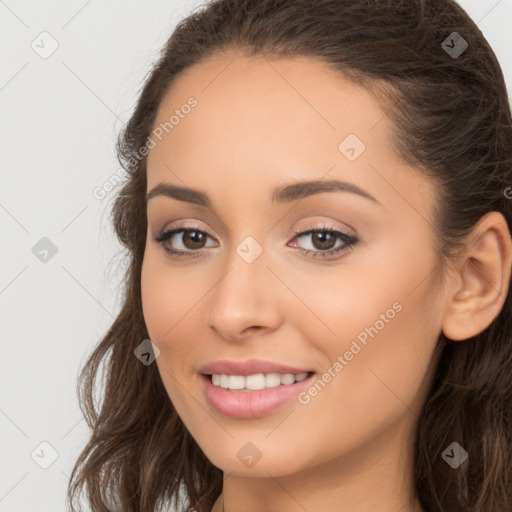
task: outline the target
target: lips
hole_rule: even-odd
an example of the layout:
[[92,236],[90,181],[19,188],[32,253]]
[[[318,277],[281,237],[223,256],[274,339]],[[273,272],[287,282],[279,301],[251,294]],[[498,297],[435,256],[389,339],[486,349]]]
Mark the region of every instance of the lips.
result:
[[257,359],[243,361],[219,360],[206,364],[199,369],[199,373],[206,375],[216,374],[235,375],[245,376],[260,373],[278,373],[283,374],[290,373],[292,374],[309,373],[314,371],[309,368],[296,366],[292,366],[276,362]]
[[205,374],[200,376],[200,382],[205,397],[210,407],[219,414],[228,417],[239,419],[254,419],[270,415],[293,401],[306,387],[311,385],[315,378],[315,373],[298,382],[287,385],[281,385],[274,387],[256,391],[238,390],[230,390],[214,385],[210,380],[209,376]]

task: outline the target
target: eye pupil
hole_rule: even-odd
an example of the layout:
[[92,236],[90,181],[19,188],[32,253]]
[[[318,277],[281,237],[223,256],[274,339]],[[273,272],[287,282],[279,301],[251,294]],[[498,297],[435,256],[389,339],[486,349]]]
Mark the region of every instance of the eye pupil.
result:
[[[335,242],[335,238],[332,233],[320,232],[316,232],[318,233],[313,233],[313,240],[315,241],[319,239],[320,239],[320,246],[315,245],[317,248],[322,249],[329,249],[333,247],[332,243],[333,239]],[[326,244],[327,241],[327,246]]]
[[[183,241],[185,245],[189,248],[200,248],[202,247],[201,243],[203,242],[204,244],[204,237],[202,232],[196,231],[190,230],[192,231],[185,231],[183,234]],[[190,241],[191,241],[192,245],[192,247],[191,247],[185,242]]]

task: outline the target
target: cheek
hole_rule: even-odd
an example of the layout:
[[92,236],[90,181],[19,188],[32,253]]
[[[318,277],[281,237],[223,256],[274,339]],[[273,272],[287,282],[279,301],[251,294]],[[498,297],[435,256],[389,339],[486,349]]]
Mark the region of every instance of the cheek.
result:
[[[344,379],[338,383],[335,400],[349,401],[343,405],[349,410],[362,412],[367,410],[369,422],[388,415],[400,415],[410,410],[419,412],[432,375],[430,371],[433,367],[432,358],[439,334],[434,311],[428,311],[428,301],[423,300],[421,295],[389,294],[387,299],[376,302],[367,310],[364,322],[358,325],[352,325],[351,336],[345,338],[341,349],[332,347],[332,355],[342,354],[344,361],[342,373]],[[392,299],[400,298],[391,304]],[[353,391],[347,395],[347,389]]]
[[152,340],[163,345],[161,349],[177,338],[177,332],[186,324],[194,306],[207,291],[206,285],[202,285],[200,280],[192,278],[189,271],[167,265],[160,255],[149,252],[145,255],[141,275],[141,290],[143,314],[149,334]]
[[195,297],[201,292],[199,281],[188,277],[188,273],[167,265],[160,255],[147,251],[145,255],[141,273],[141,291],[143,315],[150,339],[155,343],[160,350],[160,354],[156,362],[163,383],[174,406],[180,415],[187,417],[187,396],[183,394],[182,384],[189,375],[184,375],[184,371],[190,372],[194,362],[190,359],[194,353],[193,345],[197,338],[191,328],[190,321],[193,317],[193,307],[199,300]]
[[434,294],[432,279],[428,277],[436,263],[432,253],[412,254],[414,248],[408,247],[409,253],[389,247],[389,251],[381,250],[379,260],[366,262],[357,268],[345,269],[337,276],[332,274],[329,279],[319,279],[314,286],[312,282],[304,283],[303,290],[298,290],[298,295],[307,297],[307,304],[315,314],[293,315],[297,330],[323,354],[323,371],[329,370],[337,376],[331,379],[336,394],[335,403],[343,403],[354,410],[362,405],[360,399],[373,403],[378,410],[383,410],[394,403],[399,407],[404,407],[397,395],[406,403],[415,399],[415,394],[429,376],[428,370],[441,328],[439,305],[433,298]]
[[[311,386],[296,412],[296,419],[303,413],[303,421],[297,422],[304,426],[314,418],[314,425],[324,425],[325,434],[330,440],[329,446],[313,436],[308,437],[308,449],[321,458],[336,450],[344,451],[396,425],[401,417],[412,421],[420,410],[431,379],[432,355],[437,339],[436,312],[428,309],[428,289],[418,288],[411,294],[410,276],[404,275],[403,280],[391,279],[387,278],[374,288],[348,287],[346,292],[333,294],[329,300],[323,299],[323,319],[337,334],[331,334],[325,329],[319,331],[317,323],[303,322],[300,328],[324,355],[318,385]],[[286,435],[300,439],[303,433],[288,424]]]

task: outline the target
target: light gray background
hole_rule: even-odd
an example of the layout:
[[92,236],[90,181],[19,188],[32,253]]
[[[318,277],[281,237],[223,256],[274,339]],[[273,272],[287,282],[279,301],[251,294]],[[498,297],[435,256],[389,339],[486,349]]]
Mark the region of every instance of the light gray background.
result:
[[[0,224],[2,245],[0,271],[1,342],[0,379],[0,512],[64,512],[66,487],[73,464],[89,433],[77,404],[76,389],[77,374],[88,354],[110,325],[119,309],[119,287],[123,269],[120,248],[113,236],[108,215],[114,190],[100,201],[93,196],[94,187],[101,187],[120,170],[114,151],[116,135],[129,118],[143,80],[177,21],[203,2],[187,0],[118,1],[110,0],[36,1],[0,0],[2,64],[0,68],[1,146]],[[497,55],[512,94],[512,0],[462,0],[458,1],[476,21]],[[57,247],[57,253],[43,262],[33,252],[33,247],[45,236]],[[58,44],[56,52],[44,59],[30,45],[42,52],[51,49],[51,38],[39,35],[46,30]],[[52,450],[41,442],[48,442],[59,455],[46,470],[37,465],[51,462]]]

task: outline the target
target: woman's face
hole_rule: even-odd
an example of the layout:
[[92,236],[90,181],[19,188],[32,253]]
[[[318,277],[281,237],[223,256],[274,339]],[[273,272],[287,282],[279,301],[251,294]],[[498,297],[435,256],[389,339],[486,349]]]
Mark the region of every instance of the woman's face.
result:
[[[191,68],[169,90],[158,111],[148,157],[148,192],[164,184],[147,202],[148,231],[142,273],[143,312],[150,338],[160,351],[156,362],[168,395],[189,431],[211,462],[223,470],[251,476],[286,475],[351,457],[351,471],[369,457],[391,461],[410,448],[411,434],[432,376],[434,348],[441,330],[445,293],[434,285],[436,260],[432,227],[434,186],[425,178],[398,159],[392,148],[391,123],[373,96],[330,71],[324,64],[305,58],[274,60],[220,54]],[[169,229],[178,231],[160,243],[154,239]],[[337,181],[334,185],[298,184]],[[246,386],[263,390],[224,389]],[[166,248],[181,252],[179,256],[166,252]],[[224,366],[203,368],[221,361]]]

